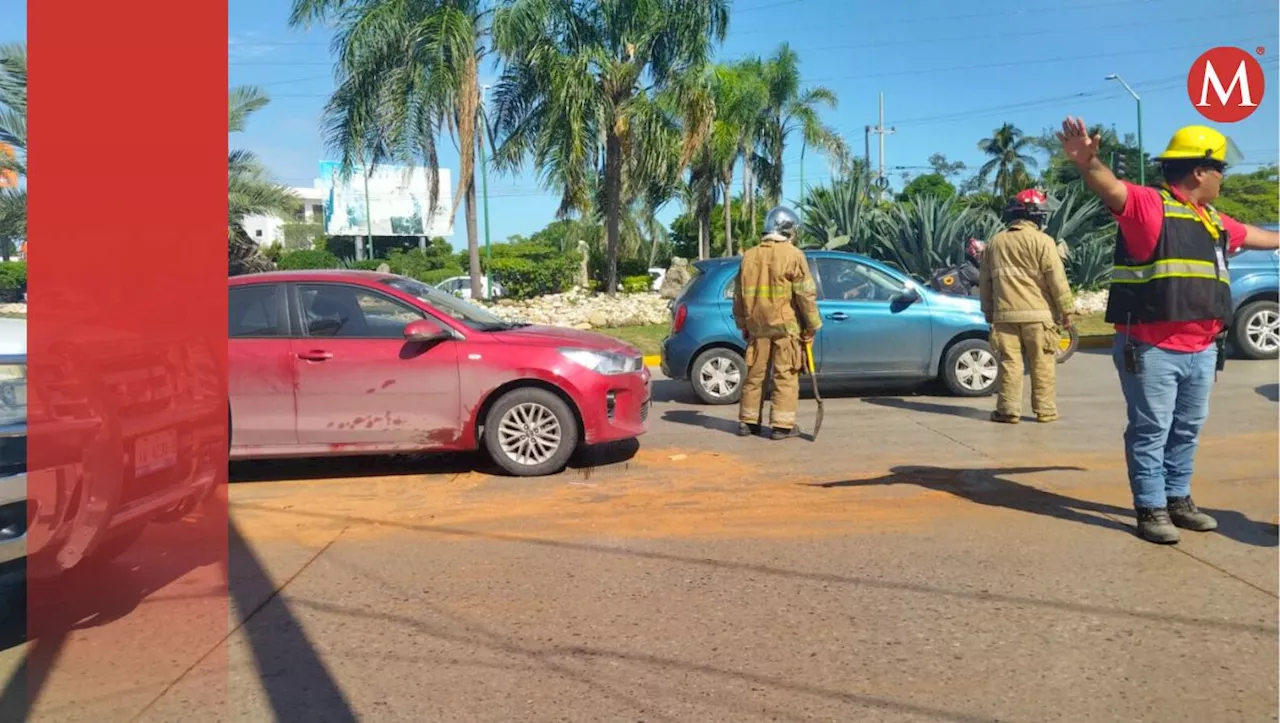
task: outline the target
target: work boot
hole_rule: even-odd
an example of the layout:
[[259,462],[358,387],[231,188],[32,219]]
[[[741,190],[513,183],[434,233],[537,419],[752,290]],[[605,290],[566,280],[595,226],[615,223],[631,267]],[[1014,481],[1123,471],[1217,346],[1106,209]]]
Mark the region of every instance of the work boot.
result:
[[773,428],[771,435],[771,439],[775,441],[793,438],[797,438],[802,435],[798,426],[790,428]]
[[1037,416],[1037,423],[1051,423],[1055,422],[1059,420],[1059,415],[1055,413],[1053,414],[1043,415]]
[[1137,528],[1139,536],[1148,541],[1159,544],[1174,544],[1180,540],[1180,535],[1171,518],[1168,510],[1164,508],[1137,508]]
[[740,422],[737,431],[737,435],[741,437],[747,437],[759,433],[759,425]]
[[1174,497],[1168,498],[1168,512],[1173,524],[1181,528],[1199,532],[1211,531],[1216,529],[1218,525],[1215,518],[1199,510],[1192,499],[1188,497]]
[[1007,415],[998,411],[992,412],[990,419],[994,422],[1009,424],[1018,424],[1020,421],[1020,416],[1016,415]]

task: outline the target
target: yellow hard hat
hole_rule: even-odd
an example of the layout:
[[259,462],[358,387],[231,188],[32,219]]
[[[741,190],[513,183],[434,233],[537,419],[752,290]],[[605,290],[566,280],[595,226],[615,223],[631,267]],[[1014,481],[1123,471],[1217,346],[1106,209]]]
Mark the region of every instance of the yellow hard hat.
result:
[[1156,160],[1211,159],[1228,165],[1238,163],[1243,159],[1238,149],[1230,138],[1207,126],[1194,125],[1181,128],[1174,133],[1163,153]]

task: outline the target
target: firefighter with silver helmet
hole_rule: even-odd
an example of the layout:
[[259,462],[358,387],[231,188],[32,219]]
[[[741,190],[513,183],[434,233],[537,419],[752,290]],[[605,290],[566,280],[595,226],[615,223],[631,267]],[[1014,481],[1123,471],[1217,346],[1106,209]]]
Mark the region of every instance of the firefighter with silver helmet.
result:
[[779,206],[769,211],[766,217],[762,242],[744,253],[733,290],[733,317],[747,344],[745,357],[749,369],[741,392],[738,435],[747,436],[760,431],[763,390],[771,360],[773,367],[773,389],[770,414],[771,438],[777,440],[799,437],[800,432],[796,419],[799,394],[799,376],[805,360],[804,342],[812,340],[821,325],[816,302],[816,287],[803,252],[793,244],[799,229],[799,217],[791,209]]

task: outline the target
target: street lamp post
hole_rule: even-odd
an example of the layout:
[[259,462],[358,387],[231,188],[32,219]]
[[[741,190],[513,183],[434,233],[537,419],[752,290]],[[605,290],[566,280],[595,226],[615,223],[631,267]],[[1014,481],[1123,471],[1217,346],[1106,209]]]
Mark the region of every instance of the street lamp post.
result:
[[1137,134],[1139,154],[1139,177],[1140,185],[1145,185],[1145,177],[1146,161],[1143,147],[1142,118],[1141,101],[1140,97],[1127,83],[1119,74],[1109,74],[1105,79],[1118,81],[1132,97],[1135,101],[1137,112]]
[[484,228],[485,252],[485,271],[482,277],[483,293],[486,299],[491,296],[490,271],[491,260],[489,207],[487,189],[487,158],[485,150],[485,145],[488,131],[485,107],[489,85],[482,85],[481,90],[480,127],[480,151]]

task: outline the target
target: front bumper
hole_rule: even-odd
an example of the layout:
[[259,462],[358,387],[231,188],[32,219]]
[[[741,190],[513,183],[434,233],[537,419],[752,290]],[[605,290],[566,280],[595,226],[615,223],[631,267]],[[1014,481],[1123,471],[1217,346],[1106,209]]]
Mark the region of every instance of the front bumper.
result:
[[27,550],[27,490],[26,473],[0,477],[0,565],[25,557]]
[[638,372],[613,376],[600,376],[591,389],[585,390],[585,403],[580,405],[583,412],[584,444],[600,444],[634,438],[646,433],[652,393],[651,374],[647,368],[643,368]]

